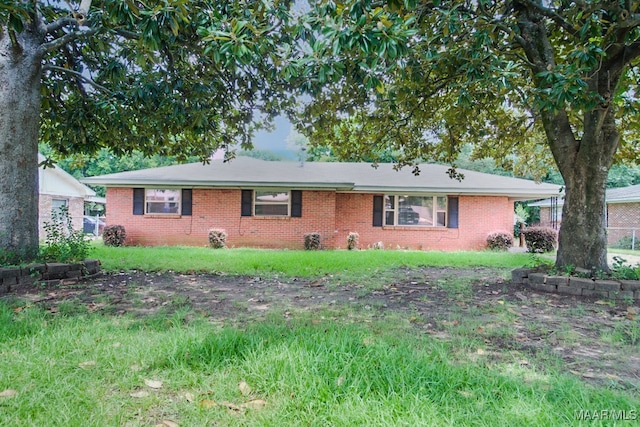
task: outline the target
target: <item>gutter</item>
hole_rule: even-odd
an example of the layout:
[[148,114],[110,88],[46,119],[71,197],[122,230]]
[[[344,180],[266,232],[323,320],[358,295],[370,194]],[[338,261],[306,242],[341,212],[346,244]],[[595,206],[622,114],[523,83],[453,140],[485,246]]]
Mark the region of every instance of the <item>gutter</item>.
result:
[[135,181],[113,179],[107,180],[93,179],[90,177],[81,179],[84,184],[99,185],[109,187],[155,187],[170,188],[174,187],[187,188],[223,188],[227,189],[256,188],[283,188],[306,189],[329,189],[339,191],[347,191],[353,189],[354,183],[344,183],[340,182],[336,183],[316,182],[276,182],[254,181],[217,181],[214,183],[204,181],[182,180],[161,181],[154,179],[143,179]]

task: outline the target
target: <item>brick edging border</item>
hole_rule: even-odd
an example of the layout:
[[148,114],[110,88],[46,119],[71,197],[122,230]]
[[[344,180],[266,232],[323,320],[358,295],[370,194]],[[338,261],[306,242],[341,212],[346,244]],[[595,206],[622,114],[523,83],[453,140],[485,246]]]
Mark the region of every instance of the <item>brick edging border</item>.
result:
[[609,279],[605,280],[567,276],[552,276],[531,268],[519,268],[512,271],[512,283],[529,286],[533,289],[540,291],[563,294],[623,300],[630,299],[640,300],[640,281],[636,280],[625,280]]
[[72,281],[84,278],[92,277],[100,273],[100,260],[91,259],[76,263],[67,264],[63,263],[54,263],[32,264],[22,267],[0,268],[0,295],[8,293],[14,288],[21,286],[28,286],[38,283],[44,282],[48,284],[55,283],[59,283],[63,281]]

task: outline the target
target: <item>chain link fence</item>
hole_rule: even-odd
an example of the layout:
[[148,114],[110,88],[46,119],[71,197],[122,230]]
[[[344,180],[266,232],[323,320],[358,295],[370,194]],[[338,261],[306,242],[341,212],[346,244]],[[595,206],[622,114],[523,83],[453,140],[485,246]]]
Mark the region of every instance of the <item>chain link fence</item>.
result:
[[640,250],[640,228],[634,227],[607,227],[607,237],[609,246],[613,248],[636,250]]

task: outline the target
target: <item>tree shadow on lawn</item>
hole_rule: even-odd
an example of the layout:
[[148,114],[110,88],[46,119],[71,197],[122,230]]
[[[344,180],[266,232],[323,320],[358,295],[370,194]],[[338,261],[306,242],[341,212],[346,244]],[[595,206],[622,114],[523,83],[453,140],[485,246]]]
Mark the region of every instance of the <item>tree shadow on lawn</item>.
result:
[[637,302],[617,303],[590,298],[541,293],[502,278],[507,271],[487,268],[401,268],[353,283],[342,283],[335,276],[311,279],[193,274],[131,272],[110,274],[81,282],[52,285],[40,284],[15,289],[5,298],[15,298],[29,304],[36,304],[55,314],[101,313],[108,315],[158,316],[185,309],[192,316],[205,316],[213,322],[234,325],[264,319],[268,313],[279,313],[286,318],[302,311],[338,321],[364,321],[383,320],[389,316],[400,317],[412,325],[416,333],[432,335],[434,339],[451,341],[463,359],[482,357],[490,363],[518,360],[521,365],[533,365],[536,370],[561,369],[596,385],[625,389],[639,389],[640,382],[640,306]]

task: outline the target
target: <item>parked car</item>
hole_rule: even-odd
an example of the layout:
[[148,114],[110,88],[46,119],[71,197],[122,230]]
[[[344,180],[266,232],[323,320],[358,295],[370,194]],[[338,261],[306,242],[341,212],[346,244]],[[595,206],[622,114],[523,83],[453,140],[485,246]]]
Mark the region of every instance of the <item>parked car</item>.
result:
[[101,235],[105,225],[105,222],[96,217],[88,216],[84,216],[83,221],[83,232],[89,234],[96,234],[96,220],[98,225],[98,231],[97,235]]

